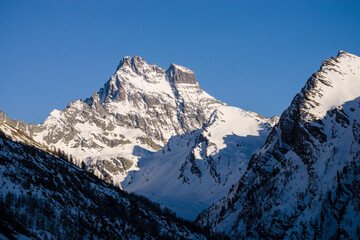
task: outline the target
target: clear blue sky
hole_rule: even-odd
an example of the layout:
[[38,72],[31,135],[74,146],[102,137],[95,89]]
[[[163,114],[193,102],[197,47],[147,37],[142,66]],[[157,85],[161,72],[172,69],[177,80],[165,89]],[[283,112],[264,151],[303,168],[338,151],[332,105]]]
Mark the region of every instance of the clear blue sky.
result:
[[360,1],[218,1],[178,0],[157,1],[153,0],[111,1],[79,1],[52,1],[8,1],[0,0],[0,109],[12,118],[37,123],[43,122],[53,109],[63,109],[70,101],[88,97],[101,88],[115,70],[122,57],[139,55],[149,62],[166,68],[173,62],[190,68],[195,71],[198,81],[204,90],[218,99],[234,106],[257,112],[265,116],[280,115],[313,72],[317,71],[323,60],[337,54],[338,50],[344,50],[360,56]]

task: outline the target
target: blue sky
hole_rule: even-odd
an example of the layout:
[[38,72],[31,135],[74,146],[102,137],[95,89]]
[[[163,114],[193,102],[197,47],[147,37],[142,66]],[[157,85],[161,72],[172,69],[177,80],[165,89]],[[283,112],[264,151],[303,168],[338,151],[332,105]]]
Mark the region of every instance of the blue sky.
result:
[[198,81],[204,90],[218,99],[229,104],[267,116],[280,115],[313,72],[318,70],[323,60],[335,56],[339,50],[344,50],[360,56],[360,1],[200,1],[194,0],[142,1],[138,0],[126,1],[44,1],[0,1],[0,109],[12,118],[37,123],[43,122],[53,109],[64,109],[69,102],[90,96],[101,88],[115,70],[122,57],[139,55],[148,62],[167,68],[172,62],[185,66],[195,71]]

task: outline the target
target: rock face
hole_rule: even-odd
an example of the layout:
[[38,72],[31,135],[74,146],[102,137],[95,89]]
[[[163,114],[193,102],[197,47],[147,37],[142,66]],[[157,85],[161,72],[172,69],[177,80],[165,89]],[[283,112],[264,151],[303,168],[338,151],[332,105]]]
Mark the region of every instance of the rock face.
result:
[[[14,131],[13,127],[0,123],[0,226],[2,239],[137,239],[219,239],[215,236],[210,236],[208,231],[200,229],[189,222],[185,223],[167,211],[162,210],[159,205],[152,203],[144,198],[129,194],[115,187],[100,180],[89,173],[63,160],[37,148],[33,147],[38,144],[22,133]],[[27,139],[27,144],[12,141],[16,140]]]
[[186,68],[175,64],[171,64],[169,68],[166,72],[168,78],[170,82],[176,85],[177,84],[183,83],[192,84],[197,84],[194,72]]
[[227,196],[202,213],[197,220],[201,224],[224,230],[237,239],[256,239],[260,238],[279,239],[311,239],[315,238],[324,239],[358,239],[360,234],[360,197],[359,193],[360,173],[360,150],[359,133],[360,109],[360,58],[345,52],[340,52],[337,57],[324,61],[319,71],[313,74],[299,94],[297,94],[288,109],[282,114],[278,124],[273,128],[264,145],[251,159],[245,173],[240,180],[229,192]]

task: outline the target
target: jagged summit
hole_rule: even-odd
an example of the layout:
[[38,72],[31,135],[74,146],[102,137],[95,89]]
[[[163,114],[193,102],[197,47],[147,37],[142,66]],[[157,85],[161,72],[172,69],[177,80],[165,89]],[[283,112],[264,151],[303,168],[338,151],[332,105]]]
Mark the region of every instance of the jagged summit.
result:
[[[195,73],[191,70],[185,67],[172,63],[166,73],[164,69],[153,64],[149,64],[142,58],[137,56],[131,57],[128,56],[123,58],[118,66],[116,71],[99,91],[89,99],[85,100],[89,105],[93,105],[93,103],[98,98],[100,104],[108,104],[114,102],[132,101],[140,96],[145,99],[150,98],[143,95],[159,95],[167,94],[171,98],[173,94],[176,101],[183,101],[190,96],[194,97],[194,95],[203,95],[204,91],[200,87],[196,80]],[[159,102],[154,99],[150,102]],[[191,84],[192,86],[185,85],[187,84]],[[181,87],[180,84],[185,83]],[[192,101],[194,99],[186,99]]]
[[133,73],[140,76],[145,74],[145,75],[153,71],[163,73],[166,71],[161,67],[159,67],[153,64],[149,64],[142,58],[138,56],[131,57],[129,56],[125,56],[120,62],[116,69],[116,73],[121,72],[119,73],[124,72]]
[[[131,72],[137,75],[146,75],[143,77],[148,78],[147,74],[150,74],[151,72],[155,72],[163,74],[165,71],[162,67],[159,67],[153,64],[149,64],[142,58],[138,56],[131,57],[126,55],[120,62],[116,70],[116,73],[120,72]],[[172,63],[167,70],[166,70],[166,75],[170,83],[178,84],[181,83],[197,84],[195,73],[191,70],[183,66]]]
[[146,63],[146,62],[142,57],[138,56],[132,56],[134,57],[128,56],[124,56],[126,57],[123,57],[119,64],[118,68],[125,64],[127,64],[131,65],[135,63]]
[[142,58],[138,56],[130,57],[131,56],[126,56],[120,60],[120,62],[117,67],[116,70],[117,71],[121,68],[126,66],[131,68],[135,71],[137,71],[139,67],[144,66],[142,65],[147,64],[145,60]]

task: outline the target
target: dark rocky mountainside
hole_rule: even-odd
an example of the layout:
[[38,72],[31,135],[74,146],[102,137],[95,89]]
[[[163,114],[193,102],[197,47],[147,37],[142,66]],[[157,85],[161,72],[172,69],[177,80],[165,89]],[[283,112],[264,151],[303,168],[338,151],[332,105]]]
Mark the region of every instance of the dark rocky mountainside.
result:
[[[210,235],[210,231],[202,229],[192,223],[178,218],[175,214],[144,198],[133,194],[129,194],[111,185],[100,180],[88,172],[56,156],[50,154],[33,146],[14,141],[9,138],[14,136],[9,134],[13,129],[8,125],[0,123],[0,239],[7,239],[215,239],[222,238],[222,235]],[[19,134],[16,136],[29,139],[27,136]]]

